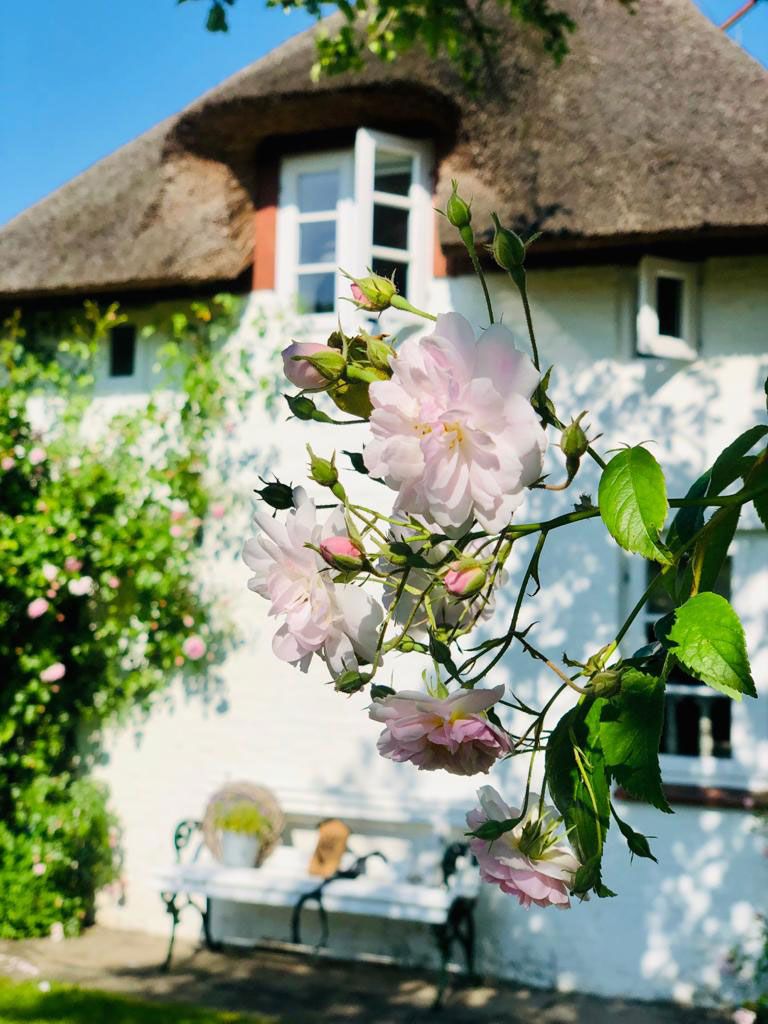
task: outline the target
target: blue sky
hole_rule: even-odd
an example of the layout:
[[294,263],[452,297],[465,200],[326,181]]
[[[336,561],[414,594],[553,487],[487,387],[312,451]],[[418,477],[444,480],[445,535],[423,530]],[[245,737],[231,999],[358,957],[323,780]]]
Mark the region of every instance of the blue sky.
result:
[[[0,225],[108,153],[182,107],[209,88],[311,23],[305,15],[265,9],[264,0],[240,0],[231,12],[231,33],[212,35],[203,30],[206,0],[176,6],[175,0],[25,0],[3,10],[0,55]],[[729,33],[752,54],[768,66],[768,0],[764,0]],[[741,5],[741,0],[695,0],[707,15],[719,22]]]

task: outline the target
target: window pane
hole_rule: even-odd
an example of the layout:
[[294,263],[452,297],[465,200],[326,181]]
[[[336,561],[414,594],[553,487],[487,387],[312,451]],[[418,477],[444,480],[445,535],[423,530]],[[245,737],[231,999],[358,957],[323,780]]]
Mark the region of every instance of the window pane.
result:
[[656,282],[656,301],[660,335],[681,338],[683,330],[682,323],[684,282],[678,278],[659,276]]
[[412,168],[413,158],[409,155],[377,149],[375,161],[374,186],[375,190],[404,196],[408,195],[412,179]]
[[299,260],[300,264],[329,262],[335,262],[336,256],[336,221],[319,221],[299,224],[300,237],[299,254]]
[[391,278],[394,272],[394,280],[400,294],[407,298],[408,290],[408,264],[404,262],[400,262],[374,257],[372,261],[372,269],[374,273],[386,277]]
[[298,280],[298,301],[300,313],[318,313],[333,312],[335,308],[335,273],[331,272],[321,273],[300,274]]
[[373,244],[393,248],[408,250],[408,223],[409,211],[379,204],[375,204],[373,214]]
[[135,364],[136,332],[135,326],[130,324],[124,324],[113,328],[110,332],[110,368],[109,372],[111,377],[129,377],[134,374]]
[[303,213],[336,210],[339,194],[339,170],[333,169],[324,171],[300,173],[298,177],[298,210]]
[[730,735],[731,731],[731,699],[716,697],[711,699],[711,715],[713,750],[713,756],[727,758],[732,756]]

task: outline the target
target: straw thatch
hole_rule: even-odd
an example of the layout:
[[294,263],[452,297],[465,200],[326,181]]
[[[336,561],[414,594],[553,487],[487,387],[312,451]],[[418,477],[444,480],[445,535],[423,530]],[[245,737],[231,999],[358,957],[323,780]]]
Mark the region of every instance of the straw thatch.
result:
[[389,67],[371,61],[361,74],[311,83],[308,74],[314,55],[312,33],[298,36],[98,164],[12,221],[0,233],[0,297],[195,285],[238,278],[253,260],[253,215],[266,162],[264,141],[315,133],[334,145],[358,124],[432,136],[437,144],[439,195],[444,199],[452,176],[460,177],[463,192],[474,196],[475,221],[482,229],[492,207],[517,228],[544,231],[541,251],[615,248],[651,238],[768,239],[768,117],[768,74],[708,21],[689,0],[642,0],[633,16],[614,0],[560,0],[580,25],[569,55],[560,69],[543,53],[535,33],[509,21],[499,22],[501,50],[496,86],[484,95],[468,98],[451,67],[413,52]]

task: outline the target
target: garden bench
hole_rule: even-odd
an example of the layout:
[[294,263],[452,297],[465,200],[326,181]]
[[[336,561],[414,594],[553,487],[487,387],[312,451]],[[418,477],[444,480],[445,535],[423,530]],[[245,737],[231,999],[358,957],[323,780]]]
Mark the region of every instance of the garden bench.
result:
[[[314,946],[316,952],[327,948],[333,915],[351,915],[430,925],[440,954],[442,990],[454,947],[460,947],[468,976],[473,974],[474,942],[473,912],[479,886],[479,874],[457,821],[446,832],[447,813],[433,806],[428,813],[399,805],[395,813],[337,804],[312,812],[310,806],[319,807],[318,801],[309,798],[286,812],[286,828],[280,843],[265,862],[258,868],[231,868],[212,859],[203,843],[198,820],[184,820],[176,827],[173,838],[176,862],[154,873],[153,885],[160,893],[172,922],[165,968],[170,968],[175,935],[182,911],[191,906],[201,915],[205,944],[213,950],[225,945],[244,945],[244,939],[226,933],[217,922],[216,906],[244,904],[264,908],[288,908],[291,912],[289,945],[301,947],[301,929],[305,907],[318,911],[321,938]],[[327,880],[307,872],[318,821],[328,816],[340,817],[354,830],[339,870]]]

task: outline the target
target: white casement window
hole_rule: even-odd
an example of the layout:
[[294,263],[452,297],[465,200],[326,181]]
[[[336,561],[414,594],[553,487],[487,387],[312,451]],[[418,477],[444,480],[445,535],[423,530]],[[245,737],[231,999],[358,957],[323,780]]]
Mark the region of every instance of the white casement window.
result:
[[638,303],[636,349],[639,355],[690,361],[698,356],[698,326],[699,274],[697,264],[647,257],[640,261],[638,284]]
[[423,304],[432,261],[431,152],[428,144],[360,128],[357,132],[353,149],[286,158],[282,161],[277,232],[277,291],[284,300],[294,304],[299,313],[311,318],[310,324],[323,331],[340,318],[345,329],[353,327],[364,319],[340,296],[350,296],[349,283],[340,272],[339,267],[356,276],[365,276],[369,267],[376,273],[394,277],[399,290],[415,305]]
[[[747,697],[738,703],[689,675],[680,665],[671,672],[666,688],[664,723],[660,747],[662,774],[665,783],[755,789],[764,787],[768,770],[768,718],[757,702]],[[755,563],[755,555],[765,558],[767,553],[758,542],[764,539],[748,534],[736,541],[713,589],[732,602],[747,628],[747,640],[754,653],[768,616],[768,593],[760,608],[755,607],[753,597],[765,581],[761,563]],[[671,599],[661,586],[655,592],[633,625],[622,653],[626,656],[655,641],[654,624],[674,610]],[[656,564],[634,559],[627,562],[627,609],[633,605],[658,570]],[[757,685],[761,689],[758,661],[752,665]],[[746,607],[740,604],[740,597],[746,597]]]

